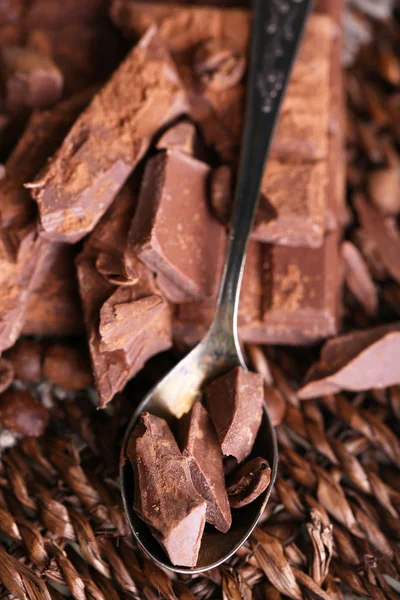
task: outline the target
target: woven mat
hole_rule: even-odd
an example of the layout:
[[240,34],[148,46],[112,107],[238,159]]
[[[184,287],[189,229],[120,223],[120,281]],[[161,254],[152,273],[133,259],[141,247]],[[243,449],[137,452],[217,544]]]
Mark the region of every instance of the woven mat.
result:
[[[121,504],[117,475],[119,445],[134,404],[169,365],[171,357],[154,359],[106,411],[98,412],[88,393],[71,394],[46,382],[34,390],[51,410],[52,420],[44,439],[26,438],[3,453],[0,465],[0,597],[39,600],[58,599],[69,595],[78,600],[156,599],[181,600],[222,598],[231,600],[270,599],[341,599],[348,594],[378,600],[400,598],[391,585],[400,576],[400,441],[400,390],[396,388],[359,394],[346,394],[299,402],[296,390],[307,368],[316,355],[315,351],[267,349],[268,364],[263,353],[252,350],[258,369],[272,368],[274,380],[286,403],[286,416],[277,430],[280,446],[280,466],[275,488],[261,523],[250,539],[226,565],[198,576],[173,578],[149,561],[136,547],[128,531]],[[360,144],[352,139],[350,189],[363,183],[368,159],[368,141]],[[399,317],[400,287],[392,281],[381,288],[386,302],[382,319]],[[346,323],[369,324],[353,298],[346,298]],[[350,75],[357,81],[370,75],[356,65]],[[372,122],[376,112],[363,115],[361,119]],[[395,86],[385,83],[385,92],[392,94]]]

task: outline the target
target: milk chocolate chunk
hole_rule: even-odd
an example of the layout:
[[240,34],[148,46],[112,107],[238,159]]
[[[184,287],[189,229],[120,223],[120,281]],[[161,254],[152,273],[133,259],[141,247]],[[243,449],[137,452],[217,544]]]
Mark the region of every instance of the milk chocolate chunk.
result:
[[312,366],[306,377],[303,387],[299,390],[298,395],[301,399],[312,398],[328,394],[335,394],[344,389],[352,391],[358,391],[376,388],[384,388],[400,383],[400,374],[398,366],[398,359],[400,348],[400,322],[365,330],[350,332],[327,341],[323,347],[319,362]]
[[195,125],[189,121],[181,121],[167,129],[160,138],[157,143],[157,148],[161,150],[176,150],[190,155],[194,155],[197,135]]
[[221,446],[223,454],[234,456],[240,463],[250,454],[261,422],[264,393],[262,375],[243,370],[241,367],[237,367],[224,375],[212,381],[206,388],[207,403]]
[[[134,217],[129,235],[129,242],[126,256],[128,264],[137,257],[152,270],[168,279],[174,287],[186,294],[186,302],[216,295],[222,265],[225,242],[225,235],[223,227],[211,214],[207,204],[206,187],[209,170],[207,165],[191,157],[175,151],[161,152],[150,159],[144,174],[137,211]],[[168,290],[166,286],[163,290],[168,298]]]
[[161,127],[184,112],[186,108],[185,95],[172,62],[155,29],[150,29],[119,67],[108,82],[96,95],[90,105],[75,123],[58,151],[41,176],[29,186],[38,204],[42,234],[49,239],[74,243],[91,231],[106,211],[131,172],[147,150],[154,135]]
[[192,567],[196,565],[205,523],[206,502],[197,492],[192,484],[188,458],[182,455],[174,438],[166,422],[158,417],[143,413],[128,443],[127,455],[133,465],[135,482],[134,509],[138,515],[151,529],[154,536],[163,547],[174,565]]
[[24,108],[43,108],[56,103],[61,97],[63,89],[63,74],[50,58],[31,49],[13,46],[1,47],[0,56],[0,69],[6,111],[15,112]]
[[215,430],[210,417],[201,403],[197,402],[192,408],[190,412],[181,419],[179,425],[179,431],[180,445],[183,455],[188,457],[192,481],[196,491],[207,501],[206,521],[214,526],[220,531],[224,532],[228,531],[231,525],[231,516],[224,478],[221,447]]
[[270,482],[271,474],[271,470],[267,461],[261,457],[257,457],[248,461],[239,467],[235,473],[230,476],[227,481],[226,488],[231,508],[241,508],[252,502],[266,490]]
[[[98,224],[87,240],[83,250],[77,260],[78,277],[95,383],[99,394],[100,406],[104,407],[144,365],[148,358],[171,347],[171,316],[170,307],[155,283],[153,274],[138,260],[132,262],[134,276],[131,280],[125,270],[123,258],[129,226],[137,203],[135,188],[130,182],[121,191],[113,204]],[[112,280],[99,270],[99,256],[116,258],[116,265],[122,267],[113,274]],[[117,284],[118,280],[122,280],[122,285]]]
[[13,389],[9,389],[0,396],[0,424],[13,432],[26,436],[36,437],[43,434],[48,424],[49,418],[49,412],[27,391]]

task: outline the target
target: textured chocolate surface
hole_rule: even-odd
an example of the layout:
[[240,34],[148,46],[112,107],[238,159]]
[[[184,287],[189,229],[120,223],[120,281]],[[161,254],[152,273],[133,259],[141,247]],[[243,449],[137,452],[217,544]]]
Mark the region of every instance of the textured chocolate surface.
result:
[[400,372],[398,366],[398,359],[400,348],[400,323],[395,323],[361,331],[355,331],[337,337],[326,342],[321,352],[320,361],[311,368],[306,377],[305,383],[298,393],[299,397],[303,399],[338,393],[343,389],[354,391],[366,390],[372,388],[383,388],[400,383]]
[[181,418],[178,427],[180,445],[183,455],[189,457],[190,472],[193,484],[196,490],[207,501],[206,521],[222,532],[227,532],[231,525],[231,516],[224,478],[221,449],[216,432],[209,415],[201,403],[197,402],[188,414]]
[[146,167],[141,189],[138,207],[130,229],[126,256],[128,264],[137,257],[152,270],[165,277],[158,281],[167,296],[172,297],[168,287],[163,285],[163,281],[169,280],[172,285],[183,293],[180,301],[190,301],[216,295],[223,259],[225,240],[224,229],[211,213],[207,204],[206,188],[209,169],[207,165],[185,154],[173,151],[161,153],[150,159]]
[[[148,358],[171,347],[171,319],[170,308],[161,293],[156,287],[152,273],[138,260],[134,265],[134,278],[129,278],[125,271],[122,258],[126,243],[128,230],[136,205],[135,184],[124,186],[118,195],[115,202],[86,241],[84,249],[77,259],[77,271],[86,327],[89,339],[89,345],[96,386],[99,393],[101,407],[105,406],[133,375],[141,369]],[[112,256],[117,267],[110,282],[110,275],[98,270],[99,257],[107,258]],[[122,285],[117,284],[121,279]]]
[[250,454],[261,422],[263,398],[263,383],[261,375],[245,371],[240,366],[209,383],[206,388],[207,403],[221,446],[223,454],[227,456],[234,456],[240,463]]
[[147,150],[152,138],[159,128],[185,111],[185,96],[171,60],[155,29],[151,28],[114,73],[110,80],[96,95],[90,105],[73,126],[60,148],[39,179],[32,184],[32,192],[38,204],[42,234],[51,240],[75,242],[92,230],[109,206],[135,166]]
[[182,455],[166,421],[144,412],[127,445],[127,455],[131,462],[135,473],[135,485],[134,508],[140,518],[150,526],[153,534],[166,551],[172,563],[176,565],[192,567],[196,564],[205,522],[206,502],[196,491],[192,484],[188,458]]

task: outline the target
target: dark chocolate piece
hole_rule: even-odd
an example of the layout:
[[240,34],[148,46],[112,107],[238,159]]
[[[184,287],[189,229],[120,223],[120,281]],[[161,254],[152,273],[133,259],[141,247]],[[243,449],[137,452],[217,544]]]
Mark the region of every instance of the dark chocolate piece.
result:
[[398,358],[400,350],[400,323],[395,323],[361,331],[357,331],[342,335],[326,342],[321,352],[320,361],[313,366],[308,373],[303,386],[298,393],[299,398],[303,399],[312,398],[328,394],[335,394],[344,389],[355,391],[368,390],[374,388],[382,389],[400,383],[400,371],[398,367]]
[[13,432],[26,436],[34,437],[41,436],[44,432],[47,426],[49,419],[49,412],[27,391],[13,389],[9,389],[0,396],[0,424]]
[[151,29],[131,52],[73,126],[60,148],[39,179],[30,185],[39,208],[40,220],[43,235],[50,239],[74,243],[91,231],[110,205],[132,171],[147,150],[155,133],[164,125],[186,111],[185,95],[171,60],[155,29]]
[[0,394],[6,390],[12,383],[14,378],[14,370],[12,362],[6,359],[7,358],[0,357]]
[[239,467],[235,473],[228,478],[226,486],[229,502],[231,507],[237,509],[247,505],[253,501],[266,490],[270,482],[271,474],[271,470],[267,461],[262,458],[258,457],[248,461]]
[[73,390],[79,390],[84,388],[92,383],[92,376],[88,357],[82,350],[64,344],[58,343],[47,348],[44,355],[43,368],[43,375],[52,382],[66,389]]
[[0,51],[0,68],[5,108],[8,112],[15,113],[27,108],[44,108],[56,103],[61,97],[63,89],[63,76],[59,69],[50,58],[31,49],[13,46],[3,46]]
[[263,381],[261,375],[244,370],[238,367],[209,383],[206,388],[207,403],[221,446],[223,454],[234,456],[240,463],[250,454],[261,422],[264,395],[263,388]]
[[[135,276],[129,281],[122,259],[126,244],[127,234],[136,205],[136,194],[133,183],[123,188],[108,211],[100,221],[86,242],[83,251],[77,259],[78,276],[95,382],[99,394],[100,406],[104,407],[143,366],[148,358],[171,347],[171,315],[170,308],[155,284],[153,274],[138,260],[130,264]],[[113,274],[113,283],[98,270],[99,256],[116,258],[122,269]],[[123,278],[123,285],[115,285],[118,278]]]
[[150,526],[153,534],[165,550],[174,565],[192,567],[196,565],[205,523],[206,503],[193,487],[189,466],[189,460],[180,453],[178,446],[166,422],[158,417],[143,413],[128,443],[127,455],[133,465],[135,482],[134,509],[140,518]]
[[16,379],[28,382],[39,382],[42,377],[42,358],[43,350],[42,345],[39,341],[32,339],[20,338],[12,348],[5,353],[5,355],[12,365]]
[[[225,233],[223,228],[210,212],[206,196],[206,184],[209,170],[207,165],[185,154],[173,151],[160,153],[148,161],[144,175],[137,212],[134,217],[129,235],[129,243],[126,255],[128,264],[137,257],[152,270],[168,279],[174,287],[186,294],[186,302],[216,295],[223,260],[225,241]],[[162,289],[168,297],[168,287]],[[162,285],[163,280],[157,282]]]
[[231,516],[228,499],[225,487],[221,448],[213,425],[210,417],[201,403],[197,402],[192,408],[190,412],[179,421],[179,429],[180,445],[183,455],[189,457],[190,472],[193,484],[196,490],[207,502],[206,521],[214,526],[220,531],[224,532],[228,531],[231,525]]
[[166,130],[157,142],[157,149],[162,150],[176,150],[190,155],[194,155],[195,151],[196,138],[197,134],[195,125],[189,121],[181,121]]

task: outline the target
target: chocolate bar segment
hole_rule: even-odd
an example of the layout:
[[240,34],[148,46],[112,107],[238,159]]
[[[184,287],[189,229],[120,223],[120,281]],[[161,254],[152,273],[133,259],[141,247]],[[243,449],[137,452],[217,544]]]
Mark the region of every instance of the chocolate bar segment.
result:
[[185,95],[171,60],[155,29],[150,29],[113,75],[109,81],[96,95],[90,105],[73,126],[60,148],[39,179],[31,184],[32,193],[38,204],[42,234],[49,239],[74,243],[91,231],[107,209],[135,166],[147,150],[155,133],[164,125],[186,111]]
[[214,526],[220,531],[224,532],[228,531],[231,525],[231,516],[227,494],[225,487],[221,448],[213,425],[210,417],[201,403],[197,402],[192,408],[190,412],[181,419],[178,426],[180,445],[183,455],[188,457],[192,481],[196,491],[207,501],[206,521]]
[[222,267],[225,242],[225,235],[223,227],[211,214],[207,203],[206,188],[209,169],[207,165],[185,154],[173,151],[161,153],[150,159],[146,167],[141,189],[138,207],[129,234],[129,241],[126,256],[129,267],[130,260],[138,258],[152,270],[163,277],[158,279],[159,285],[169,299],[176,300],[176,294],[171,293],[167,282],[181,291],[180,301],[196,300],[215,295]]
[[[100,406],[104,407],[135,373],[141,369],[148,358],[171,347],[171,318],[170,307],[155,284],[153,274],[138,260],[130,265],[135,274],[132,278],[126,273],[123,260],[128,231],[137,202],[136,183],[131,181],[121,190],[112,206],[100,221],[86,242],[84,248],[77,260],[78,277],[91,358],[95,381],[100,400]],[[103,263],[108,256],[115,261],[116,268],[112,278],[99,270],[99,257],[103,257]],[[122,279],[122,286],[116,283]]]
[[261,375],[247,371],[238,366],[224,375],[214,380],[207,385],[206,390],[207,403],[221,446],[223,454],[227,456],[234,456],[240,463],[250,454],[261,422],[263,399],[263,381]]
[[128,443],[127,454],[134,470],[135,487],[134,500],[134,509],[140,518],[151,527],[152,533],[163,547],[174,565],[192,567],[196,565],[205,523],[206,503],[193,487],[189,466],[189,460],[180,453],[178,446],[166,422],[158,417],[143,413]]
[[328,394],[335,394],[344,389],[352,391],[358,391],[376,388],[384,388],[400,383],[400,373],[398,367],[398,359],[400,344],[400,323],[395,323],[361,331],[356,331],[345,334],[326,342],[321,352],[320,361],[313,366],[308,373],[303,386],[298,393],[299,398],[303,399],[312,398]]

